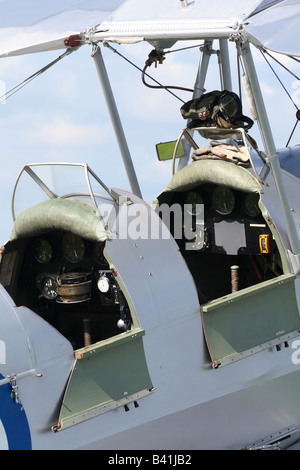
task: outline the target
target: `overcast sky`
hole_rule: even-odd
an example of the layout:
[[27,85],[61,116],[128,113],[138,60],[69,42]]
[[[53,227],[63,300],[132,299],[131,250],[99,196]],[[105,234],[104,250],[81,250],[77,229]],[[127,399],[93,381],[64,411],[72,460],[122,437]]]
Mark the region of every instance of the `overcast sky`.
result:
[[[130,191],[129,185],[115,137],[89,46],[83,46],[25,87],[0,106],[1,165],[0,180],[1,197],[0,202],[1,217],[0,244],[5,242],[11,231],[12,223],[10,204],[14,182],[22,166],[30,162],[64,161],[86,162],[109,187],[121,187]],[[140,72],[109,50],[102,47],[102,51],[116,100],[144,199],[150,204],[168,183],[171,178],[171,166],[169,162],[158,162],[155,151],[155,143],[176,139],[185,123],[180,113],[181,101],[160,90],[151,90],[142,85]],[[295,122],[295,110],[259,54],[254,52],[262,88],[270,114],[277,146],[283,147]],[[167,85],[179,85],[190,88],[194,85],[200,54],[198,48],[188,51],[168,54],[164,63],[156,69],[152,66],[149,71],[157,79]],[[63,50],[11,58],[0,59],[0,95],[9,90],[60,55]],[[33,9],[24,10],[25,0],[0,0],[0,25],[18,26],[23,19],[28,24],[52,13],[54,8],[62,4],[61,0],[49,3],[32,0],[26,4],[36,5]],[[152,47],[149,43],[127,46],[114,46],[119,51],[142,68]],[[207,91],[220,88],[217,60],[214,55],[206,86]],[[298,83],[290,74],[280,72],[289,92],[300,98]],[[186,92],[177,93],[185,101],[191,99],[191,94]],[[259,140],[257,125],[249,133]],[[292,142],[297,143],[300,137],[300,126]],[[67,0],[63,4],[67,7],[79,2]],[[233,55],[232,64],[235,69],[236,59]],[[236,80],[234,82],[234,91],[238,92]],[[41,10],[42,3],[47,5]]]

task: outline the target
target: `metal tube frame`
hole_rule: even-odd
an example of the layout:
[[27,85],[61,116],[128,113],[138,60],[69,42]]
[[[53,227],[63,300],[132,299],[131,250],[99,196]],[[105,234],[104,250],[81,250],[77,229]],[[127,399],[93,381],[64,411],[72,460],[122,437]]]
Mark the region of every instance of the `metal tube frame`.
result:
[[228,44],[228,40],[223,38],[219,40],[220,50],[220,54],[222,71],[223,85],[225,90],[232,91],[231,69],[230,64],[229,55]]
[[94,60],[107,105],[116,136],[123,160],[126,172],[128,177],[132,192],[139,197],[142,198],[142,194],[139,185],[135,171],[131,157],[123,129],[114,97],[106,69],[101,50],[99,45],[93,45],[92,57]]
[[[205,92],[204,86],[207,74],[210,59],[212,51],[212,47],[213,41],[211,40],[205,40],[204,45],[200,50],[202,50],[202,54],[198,69],[198,70],[194,87],[193,99],[198,98]],[[184,152],[184,156],[179,159],[177,170],[178,171],[184,167],[188,164],[191,146],[187,140],[183,139],[182,143]]]
[[292,252],[298,259],[297,263],[299,267],[300,242],[295,223],[291,211],[291,207],[289,203],[285,186],[283,181],[281,169],[279,162],[278,155],[273,137],[264,102],[254,64],[249,42],[247,41],[240,45],[240,50],[245,66],[246,72],[248,77],[255,102],[258,115],[258,121],[267,157],[267,163],[269,164],[275,183],[279,197],[286,225],[288,235]]
[[[196,79],[194,87],[193,99],[198,98],[206,91],[204,87],[206,78],[211,55],[214,52],[212,48],[213,42],[211,39],[206,39],[201,49],[202,51],[202,55],[198,70]],[[224,88],[228,90],[232,90],[231,72],[228,48],[228,38],[222,38],[219,40],[220,48],[221,72],[221,82],[223,80]],[[188,164],[190,149],[191,151],[191,146],[189,142],[184,138],[182,142],[184,151],[184,156],[179,159],[177,171],[178,171]],[[174,174],[174,167],[173,172]]]

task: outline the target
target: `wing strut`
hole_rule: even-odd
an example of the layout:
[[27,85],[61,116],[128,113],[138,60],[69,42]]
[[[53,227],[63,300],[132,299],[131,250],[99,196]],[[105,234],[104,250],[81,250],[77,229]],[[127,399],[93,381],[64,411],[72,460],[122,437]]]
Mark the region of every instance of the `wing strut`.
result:
[[254,94],[257,111],[259,119],[261,134],[263,139],[266,152],[268,156],[269,163],[276,185],[281,204],[282,209],[285,219],[290,242],[293,255],[295,255],[295,269],[299,269],[300,247],[300,243],[295,224],[290,208],[285,186],[282,177],[278,156],[268,118],[264,104],[263,99],[252,56],[249,44],[250,43],[246,42],[241,46],[241,52],[253,94]]
[[142,198],[141,192],[132,161],[118,111],[113,94],[100,48],[97,44],[93,46],[92,56],[94,60],[109,111],[120,149],[132,192],[139,197]]
[[[201,47],[202,54],[198,69],[197,75],[194,87],[194,91],[193,98],[199,98],[205,91],[204,86],[207,74],[209,63],[212,52],[212,48],[213,40],[205,40],[204,46]],[[184,167],[188,164],[191,147],[190,143],[183,139],[184,156],[179,159],[177,171],[181,170]]]

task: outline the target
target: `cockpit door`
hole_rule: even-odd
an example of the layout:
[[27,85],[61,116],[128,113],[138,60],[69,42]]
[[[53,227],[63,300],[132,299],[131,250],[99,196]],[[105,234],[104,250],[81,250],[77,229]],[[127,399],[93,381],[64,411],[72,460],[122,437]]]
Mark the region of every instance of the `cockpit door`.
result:
[[122,406],[126,407],[133,401],[137,407],[138,400],[154,392],[145,358],[142,338],[145,333],[144,330],[137,328],[87,347],[76,351],[76,361],[67,385],[60,412],[58,424],[53,431],[59,431],[86,420]]

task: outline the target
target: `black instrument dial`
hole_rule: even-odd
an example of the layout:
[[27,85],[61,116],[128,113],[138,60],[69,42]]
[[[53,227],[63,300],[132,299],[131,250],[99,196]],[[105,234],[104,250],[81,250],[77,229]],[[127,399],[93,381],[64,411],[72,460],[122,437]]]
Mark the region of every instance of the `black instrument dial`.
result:
[[50,244],[47,240],[44,239],[40,239],[36,241],[34,248],[34,253],[35,257],[39,262],[43,264],[47,263],[52,260],[53,253],[52,248]]
[[84,258],[85,252],[85,247],[83,239],[79,236],[71,233],[66,233],[68,234],[65,234],[62,240],[62,250],[65,257],[70,261],[74,263],[79,262]]
[[58,293],[57,289],[57,285],[55,277],[53,276],[48,275],[43,278],[41,286],[44,296],[49,299],[54,299],[57,297]]
[[252,216],[250,217],[255,217],[259,215],[260,211],[259,207],[258,206],[258,200],[259,198],[258,194],[254,193],[248,193],[244,198],[244,208],[248,215]]
[[202,204],[203,204],[203,200],[202,196],[198,193],[194,191],[190,191],[187,195],[185,201],[185,203],[188,213],[192,215],[197,215],[201,211],[201,207],[198,206]]
[[234,209],[235,205],[235,197],[233,191],[229,188],[225,186],[219,186],[214,189],[214,190],[212,194],[212,204],[215,211],[222,215],[227,215],[231,213]]

